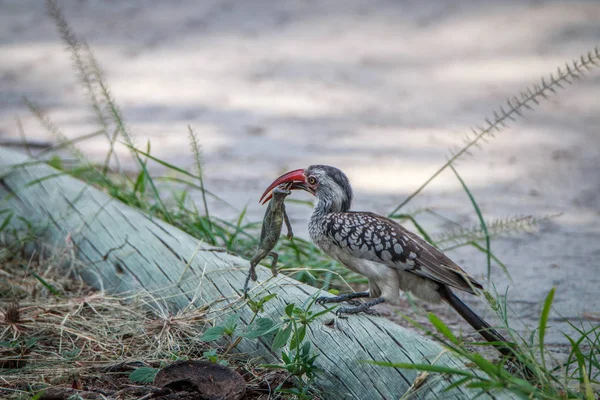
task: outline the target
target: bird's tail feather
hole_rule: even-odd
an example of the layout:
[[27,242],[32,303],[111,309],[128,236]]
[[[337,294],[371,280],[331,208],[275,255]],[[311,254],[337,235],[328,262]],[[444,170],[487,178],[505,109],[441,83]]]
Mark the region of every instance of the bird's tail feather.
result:
[[515,354],[511,343],[507,341],[504,337],[477,314],[473,311],[445,285],[441,285],[439,291],[442,298],[445,301],[457,311],[478,333],[495,347],[496,347],[499,352],[508,357],[514,358]]
[[467,306],[461,299],[456,296],[448,286],[440,285],[439,292],[443,300],[453,307],[478,333],[494,346],[497,350],[511,361],[521,370],[525,377],[534,377],[535,373],[530,367],[527,362],[520,359],[514,343],[508,341],[498,332],[493,328],[484,320]]

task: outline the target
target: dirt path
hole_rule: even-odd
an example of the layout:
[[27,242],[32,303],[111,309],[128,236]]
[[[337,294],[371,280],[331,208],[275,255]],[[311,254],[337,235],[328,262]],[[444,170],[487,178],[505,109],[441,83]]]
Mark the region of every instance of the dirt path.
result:
[[[250,204],[250,218],[256,220],[263,214],[256,201],[266,184],[283,171],[322,162],[340,167],[349,175],[357,193],[355,207],[386,214],[444,162],[449,147],[458,145],[470,126],[480,122],[504,100],[564,63],[600,44],[600,4],[596,1],[462,1],[449,3],[432,1],[352,1],[343,3],[312,0],[276,1],[181,1],[153,2],[60,1],[74,30],[88,41],[104,67],[112,89],[139,144],[151,139],[154,155],[184,166],[192,166],[187,137],[187,124],[193,125],[205,150],[207,186],[238,208]],[[509,285],[509,304],[528,326],[536,327],[541,302],[553,285],[557,291],[549,341],[556,345],[566,342],[560,331],[572,332],[562,317],[578,323],[599,312],[600,198],[599,74],[598,70],[531,113],[458,165],[460,173],[471,188],[487,218],[564,213],[561,217],[542,225],[538,233],[493,241],[493,250],[510,269],[512,284],[498,268],[492,278],[501,293]],[[48,112],[69,138],[95,131],[93,117],[76,84],[69,60],[41,1],[0,1],[0,140],[19,137],[14,115],[20,115],[28,138],[51,139],[22,105],[22,96],[27,96]],[[474,212],[452,173],[445,173],[408,206],[409,211],[428,206],[463,223],[476,223]],[[469,248],[449,254],[479,279],[485,276],[485,256]],[[298,234],[304,234],[309,208],[292,205],[289,211]],[[101,138],[83,146],[86,153],[100,161],[106,152]],[[423,223],[434,232],[449,228],[426,218]],[[214,212],[233,215],[232,210],[215,208]]]

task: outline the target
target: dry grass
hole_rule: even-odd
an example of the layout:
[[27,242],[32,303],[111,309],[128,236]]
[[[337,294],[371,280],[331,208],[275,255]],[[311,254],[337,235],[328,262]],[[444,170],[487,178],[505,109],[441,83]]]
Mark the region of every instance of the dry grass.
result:
[[[0,396],[8,395],[13,398],[30,398],[31,394],[43,388],[66,387],[89,391],[111,398],[136,398],[155,389],[128,380],[129,372],[141,366],[159,368],[174,360],[202,358],[204,352],[213,349],[221,355],[226,349],[198,340],[208,325],[206,317],[208,307],[189,307],[177,313],[170,314],[159,299],[147,293],[116,297],[91,288],[70,272],[79,266],[67,263],[69,251],[60,252],[58,256],[48,258],[38,255],[26,258],[21,251],[9,254],[5,251],[0,253]],[[248,383],[249,398],[266,398],[268,391],[287,377],[260,369],[239,355],[222,357],[233,368],[242,374]]]

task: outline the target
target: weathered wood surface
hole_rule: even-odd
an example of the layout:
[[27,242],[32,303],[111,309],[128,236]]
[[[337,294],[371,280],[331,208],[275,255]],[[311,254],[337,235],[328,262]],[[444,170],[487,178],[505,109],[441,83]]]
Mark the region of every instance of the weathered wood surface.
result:
[[[44,239],[60,248],[68,236],[75,246],[76,257],[89,266],[81,274],[88,283],[113,293],[139,291],[151,292],[165,299],[174,310],[187,306],[195,295],[195,305],[212,304],[214,311],[232,305],[238,310],[245,325],[252,313],[240,297],[249,262],[200,243],[196,239],[160,220],[151,218],[68,175],[60,175],[31,184],[41,178],[56,174],[56,170],[44,164],[17,166],[31,160],[20,154],[0,147],[0,209],[10,208],[35,226],[43,228]],[[334,326],[324,324],[335,315],[330,313],[311,325],[307,335],[319,356],[316,363],[323,371],[316,383],[327,399],[398,399],[405,393],[418,375],[415,371],[385,368],[359,362],[363,360],[420,363],[433,361],[443,350],[439,345],[382,318],[360,315],[338,320]],[[267,304],[264,316],[277,320],[283,313],[285,305],[294,302],[299,305],[317,290],[282,275],[272,279],[269,269],[258,267],[259,282],[270,280],[253,291],[277,292],[278,297]],[[474,397],[479,391],[460,388],[442,392],[454,378],[433,374],[411,398],[436,399],[462,399]],[[243,340],[237,350],[271,362],[279,360],[262,340]],[[463,362],[445,353],[437,363],[466,369]],[[509,393],[497,392],[480,398],[517,398]],[[19,225],[18,218],[13,218],[10,224]]]

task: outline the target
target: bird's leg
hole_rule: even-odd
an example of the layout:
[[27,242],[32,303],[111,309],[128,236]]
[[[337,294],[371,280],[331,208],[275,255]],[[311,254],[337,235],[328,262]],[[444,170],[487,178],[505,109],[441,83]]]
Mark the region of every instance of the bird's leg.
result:
[[326,303],[332,303],[332,302],[336,303],[348,301],[352,304],[357,305],[361,303],[357,302],[350,302],[350,300],[357,298],[369,297],[370,293],[368,291],[364,292],[358,292],[348,293],[337,296],[321,296],[316,299],[316,303],[322,305]]
[[354,314],[362,312],[372,315],[380,315],[374,310],[369,309],[375,305],[383,303],[386,300],[382,297],[380,297],[375,299],[357,306],[353,307],[339,307],[335,312],[339,318],[342,314]]
[[286,226],[287,232],[287,238],[291,240],[294,237],[289,219],[287,213],[285,209],[285,205],[282,205],[284,220]]
[[269,254],[273,259],[271,267],[272,276],[274,277],[277,276],[278,272],[277,264],[278,258],[278,253],[273,251],[272,250]]

